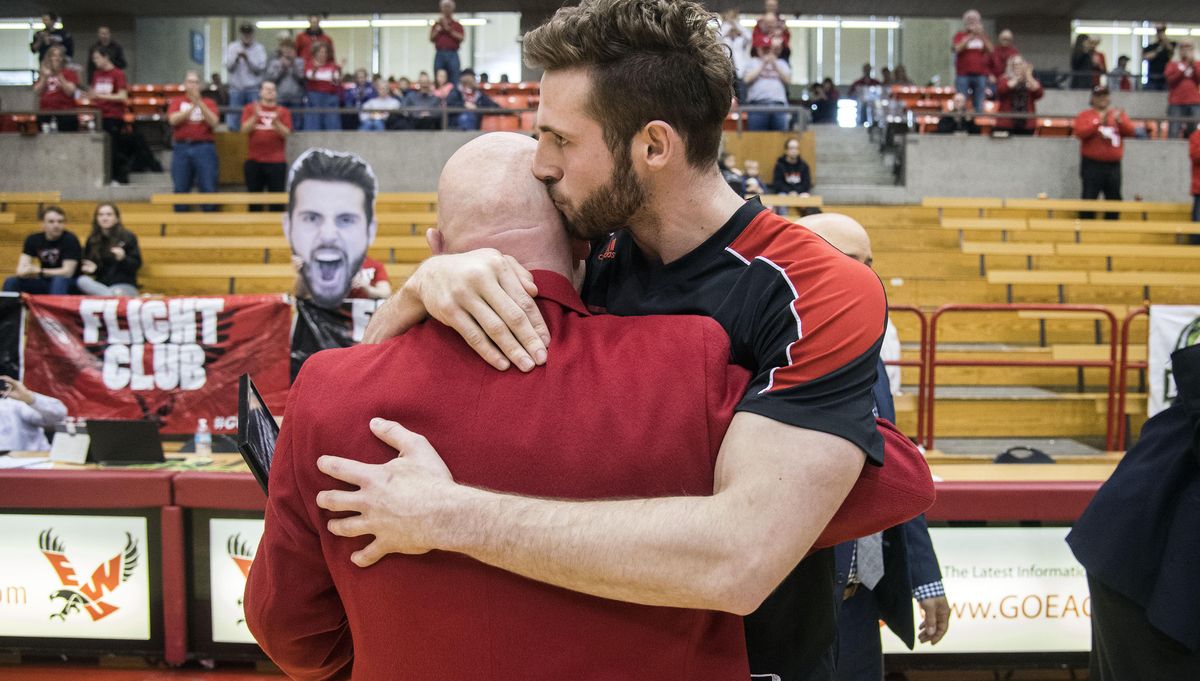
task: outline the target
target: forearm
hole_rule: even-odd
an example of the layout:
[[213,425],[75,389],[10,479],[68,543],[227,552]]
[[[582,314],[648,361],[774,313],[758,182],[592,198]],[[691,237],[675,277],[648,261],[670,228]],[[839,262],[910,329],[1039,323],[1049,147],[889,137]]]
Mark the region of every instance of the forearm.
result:
[[36,427],[48,428],[63,422],[67,414],[67,409],[63,402],[54,398],[39,394],[33,393],[32,401],[29,405],[34,418],[29,422]]
[[78,266],[78,262],[74,260],[65,260],[61,267],[50,269],[42,269],[41,274],[45,277],[70,277],[74,275]]
[[548,584],[605,598],[650,605],[731,611],[745,614],[758,606],[754,596],[739,587],[750,586],[744,576],[756,556],[756,539],[766,541],[770,535],[732,524],[731,518],[744,516],[730,507],[730,497],[683,497],[605,501],[564,501],[520,497],[461,487],[453,519],[447,522],[446,547],[493,566]]

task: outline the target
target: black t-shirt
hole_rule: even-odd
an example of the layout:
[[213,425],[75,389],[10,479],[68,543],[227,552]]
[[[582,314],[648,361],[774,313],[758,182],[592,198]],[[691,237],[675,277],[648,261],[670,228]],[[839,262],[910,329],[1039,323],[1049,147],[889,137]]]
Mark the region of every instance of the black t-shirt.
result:
[[[757,200],[751,200],[697,249],[667,265],[649,261],[641,254],[628,232],[618,232],[592,250],[583,297],[594,311],[622,315],[695,314],[713,317],[731,337],[731,361],[752,371],[751,387],[736,408],[803,428],[835,434],[862,448],[871,463],[882,464],[883,444],[874,423],[872,389],[876,376],[878,354],[886,323],[886,300],[882,284],[870,269],[839,252],[814,233],[764,209]],[[758,610],[744,619],[752,674],[776,674],[784,681],[833,678],[832,644],[837,636],[832,549],[817,552],[802,561]]]
[[61,267],[64,260],[72,260],[79,261],[82,257],[82,250],[79,241],[75,235],[69,231],[65,231],[58,239],[52,241],[47,238],[43,231],[29,235],[24,242],[23,253],[39,261],[43,269],[55,269]]
[[[1161,77],[1164,75],[1166,66],[1170,62],[1176,43],[1168,41],[1167,43],[1171,49],[1165,49],[1160,52],[1152,59],[1147,60],[1147,72],[1148,76]],[[1149,45],[1144,49],[1144,53],[1156,49],[1162,45],[1161,41]]]

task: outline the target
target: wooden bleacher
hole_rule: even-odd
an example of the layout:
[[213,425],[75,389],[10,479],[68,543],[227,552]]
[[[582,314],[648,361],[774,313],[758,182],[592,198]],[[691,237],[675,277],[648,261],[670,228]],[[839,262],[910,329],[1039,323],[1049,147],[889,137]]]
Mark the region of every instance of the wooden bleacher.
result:
[[[1077,221],[1065,213],[1007,207],[1003,200],[931,199],[921,206],[822,206],[825,211],[847,213],[864,224],[872,237],[876,268],[892,305],[915,305],[929,311],[946,303],[1004,302],[1011,299],[1034,302],[1080,302],[1109,304],[1121,320],[1145,301],[1192,304],[1200,301],[1200,263],[1176,238],[1191,229],[1181,210],[1150,203],[1156,212],[1122,211],[1121,221]],[[191,202],[217,201],[220,211],[175,213],[168,208],[177,197],[162,194],[152,202],[121,205],[125,224],[139,235],[146,264],[139,279],[147,292],[169,294],[281,293],[291,289],[290,249],[282,236],[280,212],[248,212],[250,203],[282,204],[286,196],[188,195]],[[1039,397],[939,394],[937,408],[938,438],[1038,434],[1050,437],[1093,438],[1103,436],[1107,370],[1095,368],[946,366],[937,370],[938,387],[989,386],[1047,391]],[[1091,317],[1061,313],[986,313],[957,316],[939,329],[940,358],[1104,359],[1108,332]],[[369,253],[385,264],[396,287],[430,253],[421,234],[437,220],[433,195],[382,194],[378,215],[379,234]],[[14,262],[24,236],[38,228],[27,212],[0,212],[0,257]],[[901,427],[916,432],[916,368],[903,368],[905,392],[897,402]],[[905,345],[904,358],[916,359],[917,322],[911,315],[892,314]],[[1130,413],[1135,414],[1132,432],[1137,432],[1144,409],[1144,375],[1130,371]],[[67,202],[71,229],[84,237],[94,203]],[[1133,358],[1144,357],[1145,319],[1133,323]],[[960,245],[959,230],[968,236]]]

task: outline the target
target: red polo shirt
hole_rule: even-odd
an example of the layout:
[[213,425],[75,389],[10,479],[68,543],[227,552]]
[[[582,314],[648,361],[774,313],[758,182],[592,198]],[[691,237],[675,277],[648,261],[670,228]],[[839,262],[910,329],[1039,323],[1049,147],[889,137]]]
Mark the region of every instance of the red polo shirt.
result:
[[336,452],[378,464],[396,455],[366,427],[371,416],[393,419],[428,438],[459,482],[509,493],[579,499],[712,494],[714,464],[725,429],[748,383],[745,370],[728,366],[729,341],[714,320],[683,316],[632,318],[590,315],[565,277],[536,271],[540,308],[555,343],[548,363],[529,374],[494,371],[450,328],[430,321],[387,343],[318,353],[307,361],[290,393],[270,479],[265,531],[249,576],[245,604],[247,624],[266,653],[295,679],[339,678],[352,670],[354,680],[482,680],[687,678],[691,681],[724,681],[749,678],[742,618],[725,613],[639,605],[606,600],[542,584],[450,552],[388,556],[368,569],[354,567],[349,556],[368,542],[332,536],[325,528],[332,515],[316,507],[315,494],[336,484],[315,468],[318,455]]
[[1135,134],[1135,129],[1131,121],[1123,111],[1119,118],[1113,110],[1109,110],[1102,119],[1100,115],[1095,109],[1090,108],[1079,113],[1073,124],[1075,136],[1081,140],[1081,155],[1087,159],[1103,162],[1120,162],[1123,156],[1125,138]]
[[[254,128],[250,131],[247,144],[247,159],[261,163],[286,163],[285,153],[286,139],[274,129],[273,122],[277,117],[288,130],[292,129],[292,121],[290,111],[285,107],[259,105],[260,114]],[[243,109],[241,118],[244,122],[255,115],[256,105],[252,103],[246,105]]]
[[[173,140],[179,142],[214,142],[213,128],[207,123],[199,110],[195,109],[187,97],[181,96],[170,99],[168,107],[168,116],[182,110],[186,110],[190,112],[189,116],[180,123],[174,126]],[[215,102],[207,97],[202,97],[202,103],[214,113],[218,113],[218,108]]]
[[438,32],[432,41],[436,50],[458,50],[462,41],[455,38],[451,33],[456,32],[465,36],[464,27],[456,20],[451,20],[451,26],[450,31],[443,30]]

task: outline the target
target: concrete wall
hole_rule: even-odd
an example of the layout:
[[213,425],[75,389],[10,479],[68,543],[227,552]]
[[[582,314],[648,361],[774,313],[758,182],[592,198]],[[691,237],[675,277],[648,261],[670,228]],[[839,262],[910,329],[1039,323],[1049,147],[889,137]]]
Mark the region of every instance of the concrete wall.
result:
[[287,145],[287,156],[290,163],[308,148],[317,147],[357,153],[370,163],[378,179],[381,192],[436,191],[438,177],[447,159],[461,146],[481,133],[475,132],[423,132],[419,131],[379,132],[342,131],[338,132],[300,132],[290,136]]
[[[1167,92],[1113,92],[1112,99],[1113,106],[1123,108],[1132,118],[1153,118],[1165,116],[1167,111]],[[1078,90],[1046,90],[1044,97],[1037,104],[1039,114],[1048,115],[1073,117],[1089,106],[1090,92]]]
[[[1015,138],[1003,139],[926,135],[909,135],[906,144],[906,180],[907,200],[917,202],[924,196],[1005,197],[1034,197],[1043,192],[1051,198],[1079,198],[1081,190],[1079,175],[1079,142],[1072,138]],[[1146,201],[1187,201],[1190,195],[1190,165],[1186,141],[1127,140],[1123,171],[1123,198],[1131,200],[1139,195]]]
[[4,178],[0,185],[7,191],[35,191],[60,190],[65,199],[94,197],[103,184],[107,166],[106,158],[107,136],[103,133],[81,133],[28,136],[13,134],[0,135],[0,178]]

